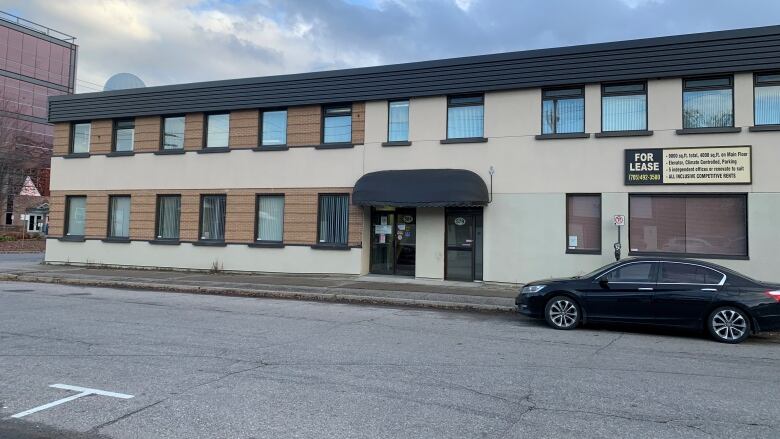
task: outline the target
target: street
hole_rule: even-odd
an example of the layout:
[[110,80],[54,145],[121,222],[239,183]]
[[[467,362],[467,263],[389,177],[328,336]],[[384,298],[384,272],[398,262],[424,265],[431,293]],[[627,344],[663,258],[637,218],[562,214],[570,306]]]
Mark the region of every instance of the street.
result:
[[[651,437],[656,438],[703,437],[780,437],[779,377],[780,337],[764,333],[740,345],[719,344],[693,333],[593,326],[572,331],[555,331],[538,322],[513,314],[466,313],[281,300],[226,297],[2,282],[0,290],[0,438],[208,438],[507,437]],[[15,419],[10,416],[77,394],[53,384],[97,389],[133,397],[125,399],[93,393]]]

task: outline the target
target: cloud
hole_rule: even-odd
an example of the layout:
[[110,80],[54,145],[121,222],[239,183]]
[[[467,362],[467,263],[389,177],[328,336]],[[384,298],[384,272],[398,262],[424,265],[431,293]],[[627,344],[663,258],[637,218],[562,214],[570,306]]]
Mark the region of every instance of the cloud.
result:
[[391,63],[676,34],[773,24],[780,15],[780,2],[769,0],[676,0],[602,0],[595,2],[576,0],[246,0],[101,0],[94,1],[64,0],[31,0],[9,7],[0,0],[0,8],[76,36],[79,46],[78,91],[90,91],[99,88],[111,74],[125,71],[135,73],[150,85],[269,75]]

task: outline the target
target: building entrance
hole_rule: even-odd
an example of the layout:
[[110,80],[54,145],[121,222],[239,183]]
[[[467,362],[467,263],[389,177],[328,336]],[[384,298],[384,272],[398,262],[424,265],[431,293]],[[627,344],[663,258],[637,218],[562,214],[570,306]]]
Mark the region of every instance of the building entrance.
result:
[[371,215],[371,241],[370,272],[374,274],[386,274],[408,276],[415,276],[416,244],[416,209],[392,208],[387,208],[372,208]]

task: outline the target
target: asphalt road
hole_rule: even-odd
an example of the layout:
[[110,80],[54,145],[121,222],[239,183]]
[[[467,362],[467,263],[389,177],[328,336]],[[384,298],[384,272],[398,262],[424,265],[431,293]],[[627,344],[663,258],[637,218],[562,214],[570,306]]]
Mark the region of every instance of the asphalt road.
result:
[[[590,328],[563,332],[516,315],[475,314],[320,303],[72,287],[0,282],[0,438],[320,438],[643,437],[649,438],[780,437],[780,336],[763,335],[736,346],[715,343],[697,335],[655,331],[623,332],[627,328]],[[77,393],[51,386],[64,384],[132,395],[131,400],[91,394],[12,421],[10,416]]]

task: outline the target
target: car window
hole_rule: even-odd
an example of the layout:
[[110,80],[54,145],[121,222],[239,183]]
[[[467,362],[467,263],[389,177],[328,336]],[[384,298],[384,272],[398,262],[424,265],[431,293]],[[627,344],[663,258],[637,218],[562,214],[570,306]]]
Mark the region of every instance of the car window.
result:
[[619,267],[607,273],[606,278],[609,282],[654,282],[654,269],[655,263],[631,263]]
[[661,272],[659,278],[659,283],[677,283],[700,284],[719,284],[724,275],[714,270],[704,267],[696,265],[677,263],[661,263]]

